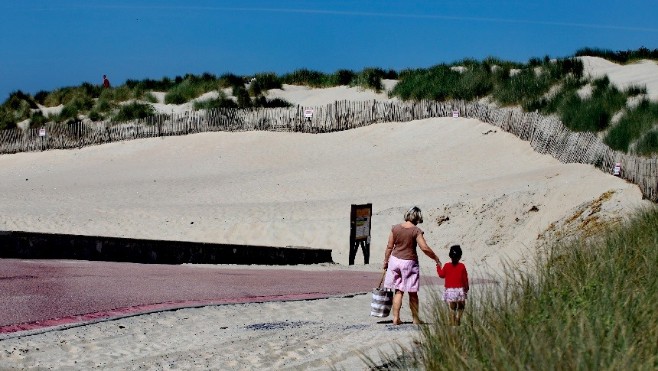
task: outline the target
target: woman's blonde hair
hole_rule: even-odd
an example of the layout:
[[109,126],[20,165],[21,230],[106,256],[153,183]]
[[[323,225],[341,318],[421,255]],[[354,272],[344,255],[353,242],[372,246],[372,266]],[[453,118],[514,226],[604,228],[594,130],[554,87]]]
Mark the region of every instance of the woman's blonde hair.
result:
[[405,221],[409,221],[413,223],[414,224],[418,224],[423,222],[423,218],[421,210],[416,206],[414,206],[411,208],[405,213],[404,218]]

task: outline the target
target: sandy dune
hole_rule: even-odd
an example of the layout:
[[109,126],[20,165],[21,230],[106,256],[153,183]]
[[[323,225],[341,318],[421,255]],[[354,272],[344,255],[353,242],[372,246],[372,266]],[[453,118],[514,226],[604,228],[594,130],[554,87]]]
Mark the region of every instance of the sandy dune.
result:
[[[464,249],[464,261],[474,278],[496,277],[504,260],[520,267],[530,263],[538,246],[547,240],[623,221],[633,210],[651,205],[634,185],[584,164],[563,164],[549,156],[535,153],[527,143],[486,123],[464,118],[448,118],[384,124],[329,134],[273,133],[269,132],[211,133],[131,141],[73,150],[0,155],[0,229],[283,246],[303,246],[332,249],[334,262],[347,265],[350,204],[373,203],[372,253],[370,266],[363,266],[360,254],[355,269],[379,270],[388,232],[410,206],[417,205],[424,211],[425,221],[421,226],[430,245],[446,260],[445,242],[459,241]],[[412,325],[393,327],[368,316],[369,294],[354,297],[303,302],[217,306],[141,316],[33,336],[0,341],[0,367],[44,367],[124,369],[148,368],[165,369],[192,367],[227,369],[325,369],[333,365],[350,369],[362,367],[357,349],[376,356],[375,348],[389,352],[395,338],[407,347],[418,333]],[[305,105],[320,105],[343,99],[373,99],[373,93],[343,87],[326,90],[286,87],[269,95]],[[644,76],[645,63],[617,68],[589,58],[589,73],[606,73],[617,83],[634,83],[634,75]],[[432,274],[432,261],[420,257],[423,274]],[[439,287],[424,287],[422,297],[426,300]],[[647,82],[648,94],[655,94],[654,82]]]

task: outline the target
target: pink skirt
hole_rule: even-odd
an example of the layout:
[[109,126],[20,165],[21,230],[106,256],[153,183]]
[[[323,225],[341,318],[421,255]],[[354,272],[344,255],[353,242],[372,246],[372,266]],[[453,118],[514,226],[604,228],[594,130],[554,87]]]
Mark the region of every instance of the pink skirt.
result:
[[397,258],[393,256],[390,256],[385,280],[384,287],[391,288],[405,292],[418,292],[419,288],[419,279],[420,273],[418,261],[414,260],[406,260]]

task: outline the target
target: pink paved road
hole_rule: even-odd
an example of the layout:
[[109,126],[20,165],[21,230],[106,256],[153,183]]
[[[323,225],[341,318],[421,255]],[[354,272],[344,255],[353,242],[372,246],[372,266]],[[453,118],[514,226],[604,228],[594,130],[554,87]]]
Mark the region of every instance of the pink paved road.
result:
[[0,335],[14,332],[43,329],[55,326],[68,325],[154,311],[206,305],[287,300],[312,299],[368,292],[379,282],[382,273],[345,270],[304,271],[282,267],[257,269],[221,268],[209,268],[188,266],[60,260],[34,260],[0,259]]

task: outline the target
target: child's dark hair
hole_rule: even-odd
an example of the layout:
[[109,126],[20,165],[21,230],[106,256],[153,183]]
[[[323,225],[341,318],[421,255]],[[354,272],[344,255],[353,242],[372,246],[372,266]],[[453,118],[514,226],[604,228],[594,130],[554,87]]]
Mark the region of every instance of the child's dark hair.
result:
[[449,256],[451,259],[453,264],[457,264],[457,262],[461,259],[462,255],[462,250],[460,246],[460,245],[455,244],[455,245],[450,246]]

